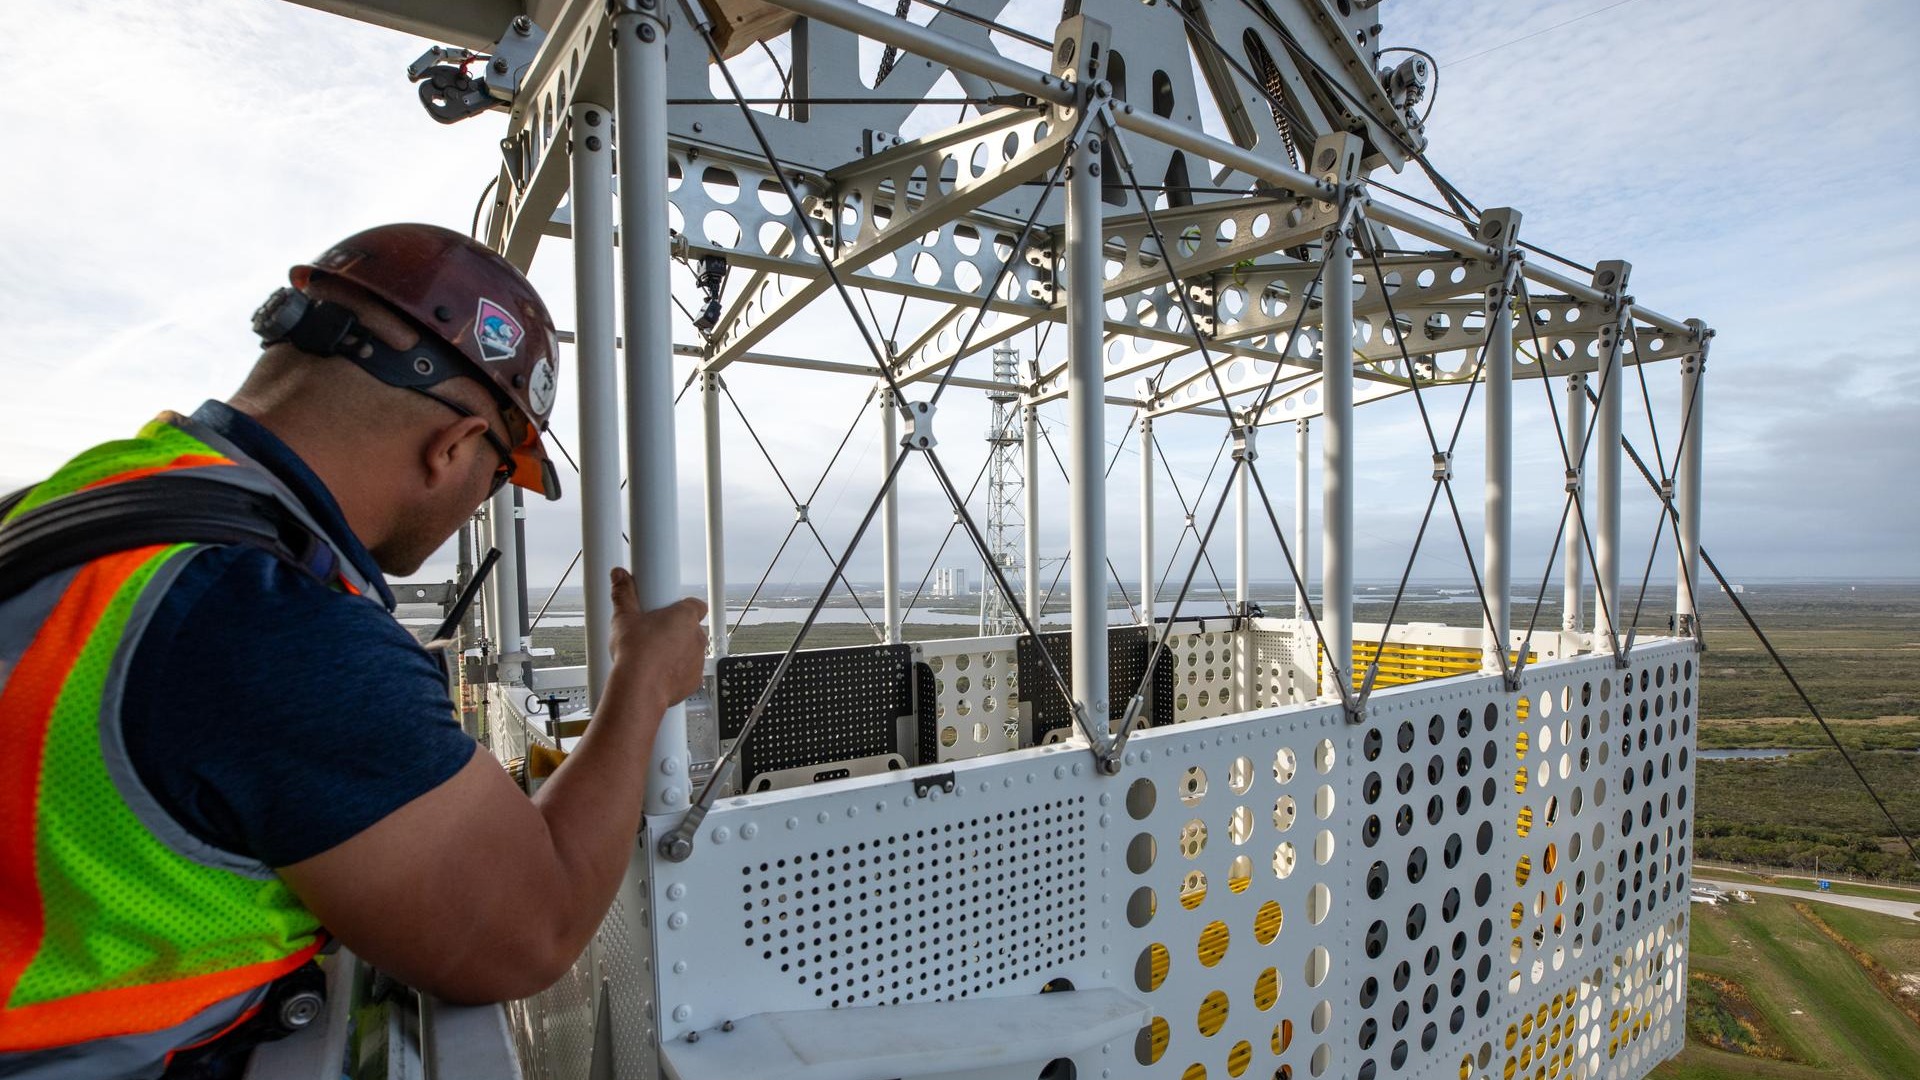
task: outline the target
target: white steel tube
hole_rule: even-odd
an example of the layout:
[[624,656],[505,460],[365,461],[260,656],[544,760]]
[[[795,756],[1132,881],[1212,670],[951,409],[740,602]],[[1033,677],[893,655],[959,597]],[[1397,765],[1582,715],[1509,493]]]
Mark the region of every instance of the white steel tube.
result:
[[1087,136],[1074,147],[1066,190],[1065,243],[1068,397],[1071,483],[1069,489],[1072,689],[1096,745],[1106,742],[1108,725],[1106,494],[1104,472],[1105,424],[1103,333],[1103,240],[1099,141]]
[[1309,598],[1304,585],[1310,577],[1308,555],[1310,516],[1309,492],[1310,474],[1311,428],[1309,420],[1303,419],[1296,422],[1295,465],[1295,499],[1294,544],[1293,557],[1297,566],[1300,579],[1295,591],[1295,619],[1300,625],[1299,631],[1303,638],[1311,615]]
[[1204,133],[1199,126],[1179,123],[1140,109],[1130,104],[1118,104],[1115,110],[1115,121],[1121,126],[1156,141],[1259,178],[1266,184],[1295,194],[1326,198],[1334,195],[1334,188],[1327,182]]
[[517,684],[524,682],[522,663],[525,657],[525,616],[520,600],[520,548],[512,486],[504,487],[491,498],[487,516],[492,546],[499,550],[500,556],[494,567],[491,591],[493,601],[493,634],[497,648],[498,676],[501,682]]
[[[1596,303],[1604,303],[1608,295],[1591,283],[1583,283],[1553,271],[1529,263],[1526,268],[1527,278],[1579,299]],[[1685,335],[1691,333],[1687,323],[1635,304],[1630,315],[1634,320],[1664,332]]]
[[[666,24],[656,8],[645,13],[622,9],[614,18],[617,143],[620,181],[621,268],[624,326],[631,560],[641,608],[652,610],[673,602],[680,596],[677,503],[668,198]],[[690,802],[690,759],[684,706],[669,707],[656,734],[646,787],[646,810],[651,815],[685,810]]]
[[706,550],[706,585],[709,614],[711,656],[716,660],[726,656],[728,651],[726,602],[724,489],[722,444],[720,421],[721,376],[715,373],[701,374],[702,423],[704,442],[704,507]]
[[1683,411],[1680,458],[1676,478],[1676,508],[1679,519],[1679,542],[1676,616],[1676,629],[1683,634],[1695,630],[1701,582],[1699,576],[1700,531],[1702,503],[1703,434],[1706,348],[1703,343],[1701,354],[1683,359],[1682,367],[1681,407]]
[[610,571],[623,561],[620,430],[616,336],[613,195],[613,118],[611,110],[597,103],[579,102],[571,109],[571,170],[572,226],[576,311],[575,352],[579,398],[583,583],[589,702],[597,706],[610,669],[611,598],[608,584]]
[[852,0],[778,0],[778,6],[806,17],[858,33],[862,37],[891,45],[928,60],[985,78],[999,86],[1059,104],[1069,104],[1075,99],[1074,91],[1047,73],[935,32],[903,18],[890,18],[886,13],[860,5]]
[[[1248,460],[1242,466],[1236,479],[1235,556],[1235,602],[1240,621],[1234,644],[1234,667],[1238,712],[1254,708],[1254,668],[1251,655],[1253,636],[1251,622],[1249,618],[1251,561],[1250,545],[1251,531],[1250,493],[1252,461]],[[1248,428],[1249,437],[1254,429]]]
[[1029,619],[1037,629],[1042,621],[1041,569],[1040,565],[1041,467],[1038,406],[1023,405],[1024,507],[1024,573],[1025,605]]
[[1483,628],[1483,671],[1504,671],[1511,618],[1512,465],[1513,437],[1513,315],[1506,284],[1488,288],[1488,315],[1489,331],[1484,399],[1485,449],[1483,576],[1487,607]]
[[[1368,204],[1366,215],[1369,220],[1429,241],[1468,257],[1479,259],[1492,259],[1499,255],[1498,250],[1490,245],[1411,213],[1401,208],[1380,202]],[[1593,293],[1596,300],[1599,294],[1589,286],[1579,286],[1580,292]],[[1529,266],[1528,277],[1535,278]]]
[[[1576,503],[1568,513],[1562,540],[1564,555],[1562,631],[1567,634],[1580,634],[1585,628],[1584,598],[1585,550],[1581,528],[1585,506],[1585,480],[1583,472],[1568,478],[1574,489],[1568,496]],[[1587,379],[1582,372],[1567,377],[1563,439],[1567,448],[1567,457],[1575,462],[1576,469],[1587,426]]]
[[1155,602],[1156,582],[1154,540],[1154,420],[1142,406],[1139,416],[1141,468],[1140,477],[1141,526],[1140,533],[1140,607],[1142,624],[1148,627],[1151,641],[1155,620]]
[[1589,454],[1595,462],[1595,601],[1593,650],[1612,653],[1618,628],[1620,571],[1623,403],[1624,394],[1620,328],[1625,326],[1632,313],[1623,311],[1620,321],[1611,333],[1603,333],[1596,392],[1598,399],[1595,436]]
[[[883,498],[882,519],[882,548],[883,612],[885,640],[887,644],[899,644],[902,639],[900,588],[900,551],[899,542],[898,483],[889,485]],[[898,433],[898,403],[890,389],[880,389],[878,393],[882,427],[882,449],[880,460],[883,478],[891,474],[892,465],[900,450],[900,439]]]
[[[1323,308],[1323,478],[1322,626],[1329,676],[1336,665],[1349,681],[1352,649],[1353,451],[1353,335],[1352,242],[1344,227],[1327,245]],[[1326,680],[1321,687],[1323,697],[1342,697],[1336,684]]]

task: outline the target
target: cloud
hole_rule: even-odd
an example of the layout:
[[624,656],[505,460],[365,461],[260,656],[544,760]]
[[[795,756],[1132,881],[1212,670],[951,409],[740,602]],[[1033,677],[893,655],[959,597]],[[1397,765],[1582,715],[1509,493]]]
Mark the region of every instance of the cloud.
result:
[[[1914,357],[1894,329],[1916,282],[1912,108],[1886,73],[1902,70],[1920,15],[1912,5],[1842,1],[1820,9],[1732,2],[1631,3],[1451,67],[1447,62],[1583,14],[1592,0],[1526,6],[1467,1],[1382,7],[1388,43],[1422,45],[1441,58],[1432,158],[1479,204],[1522,207],[1524,236],[1576,259],[1630,258],[1639,300],[1673,316],[1702,316],[1717,328],[1707,411],[1708,541],[1730,570],[1749,575],[1910,573],[1917,510],[1902,498],[1916,469]],[[465,229],[482,186],[498,171],[499,115],[442,128],[421,115],[403,69],[429,43],[290,5],[227,0],[142,4],[28,2],[13,42],[15,165],[0,173],[0,284],[14,328],[0,354],[21,410],[0,434],[0,487],[31,483],[81,447],[124,434],[163,407],[186,408],[236,387],[256,354],[246,317],[293,263],[369,222],[412,218]],[[1361,578],[1399,574],[1431,482],[1426,434],[1409,397],[1360,410],[1357,543]],[[736,367],[727,380],[788,481],[804,501],[868,392],[869,380]],[[725,459],[729,579],[755,581],[794,520],[794,506],[729,408]],[[1516,577],[1537,575],[1559,513],[1560,467],[1541,390],[1529,382],[1517,389]],[[871,501],[883,465],[871,408],[808,511],[836,554]],[[1158,424],[1162,448],[1203,525],[1227,466],[1201,491],[1223,433],[1219,420],[1173,417]],[[676,412],[682,579],[702,578],[700,413],[692,393]],[[901,496],[905,578],[915,584],[953,521],[921,463],[910,461]],[[864,363],[867,351],[831,294],[765,341],[764,350]],[[942,459],[964,489],[985,459],[986,402],[958,389],[941,400]],[[1137,566],[1139,456],[1129,435],[1109,485],[1109,553],[1130,582]],[[577,501],[530,507],[532,580],[557,580],[578,544]],[[1292,431],[1265,435],[1260,466],[1283,527],[1292,529]],[[1456,457],[1465,531],[1478,545],[1480,414],[1470,413]],[[572,322],[571,258],[552,241],[532,273],[566,326]],[[1419,573],[1463,577],[1469,560],[1447,519],[1428,536]],[[829,563],[804,533],[787,548],[773,582],[818,582]],[[1643,560],[1657,507],[1628,474],[1628,565]],[[1066,553],[1059,473],[1043,454],[1044,551]],[[1185,518],[1158,465],[1157,554],[1167,562]],[[1671,457],[1677,376],[1670,366],[1648,373]],[[1272,530],[1255,521],[1256,577],[1285,578]],[[577,452],[573,394],[564,386],[555,432]],[[878,579],[877,528],[851,566],[858,580]],[[941,564],[975,565],[964,535],[954,534]],[[771,74],[743,61],[750,94],[772,90]],[[904,340],[931,314],[916,301],[900,316]],[[1215,546],[1221,569],[1230,567],[1231,504]],[[1106,438],[1117,444],[1130,417],[1111,409]],[[1652,449],[1634,396],[1628,431]],[[97,63],[73,63],[71,42],[84,40]],[[1440,394],[1436,403],[1451,425],[1460,397]],[[693,301],[691,276],[676,269],[676,295]],[[892,323],[895,301],[874,297],[878,321]],[[1063,408],[1047,409],[1063,455]],[[1026,6],[1027,29],[1050,32]],[[442,556],[422,576],[449,572]]]

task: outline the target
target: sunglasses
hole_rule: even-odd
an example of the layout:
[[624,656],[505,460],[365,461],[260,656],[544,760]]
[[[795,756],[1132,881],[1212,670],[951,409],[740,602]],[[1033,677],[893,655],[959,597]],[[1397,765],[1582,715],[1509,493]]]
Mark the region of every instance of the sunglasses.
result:
[[[492,479],[488,494],[490,498],[501,490],[515,473],[516,464],[510,447],[494,433],[490,423],[481,433],[499,457],[501,462]],[[410,387],[413,391],[435,401],[465,418],[485,419],[470,409],[450,399],[420,387]]]

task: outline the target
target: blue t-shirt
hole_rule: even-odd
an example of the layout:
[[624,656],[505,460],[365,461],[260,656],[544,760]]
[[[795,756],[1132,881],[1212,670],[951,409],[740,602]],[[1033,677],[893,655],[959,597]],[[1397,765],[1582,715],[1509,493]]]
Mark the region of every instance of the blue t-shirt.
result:
[[120,717],[130,758],[142,781],[177,822],[207,843],[278,867],[328,851],[454,775],[472,756],[476,745],[457,724],[441,667],[390,614],[394,601],[382,575],[322,482],[283,442],[251,418],[219,402],[207,402],[193,416],[281,479],[376,590],[378,601],[335,591],[259,549],[237,545],[202,552],[192,560],[162,600],[131,659]]

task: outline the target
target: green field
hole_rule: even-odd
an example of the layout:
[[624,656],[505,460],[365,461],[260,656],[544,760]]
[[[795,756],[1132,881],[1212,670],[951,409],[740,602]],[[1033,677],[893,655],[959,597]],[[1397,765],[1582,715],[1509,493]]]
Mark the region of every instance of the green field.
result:
[[[1690,981],[1689,1036],[1686,1050],[1651,1074],[1662,1080],[1733,1080],[1750,1076],[1786,1080],[1887,1080],[1920,1076],[1920,1025],[1848,950],[1835,942],[1789,898],[1761,895],[1753,905],[1692,906],[1691,969],[1700,978]],[[1920,923],[1823,904],[1810,904],[1816,917],[1860,948],[1886,971],[1920,975]],[[1733,1042],[1778,1055],[1767,1058],[1715,1049],[1709,1042]],[[1738,993],[1725,996],[1714,983],[1730,984]]]

